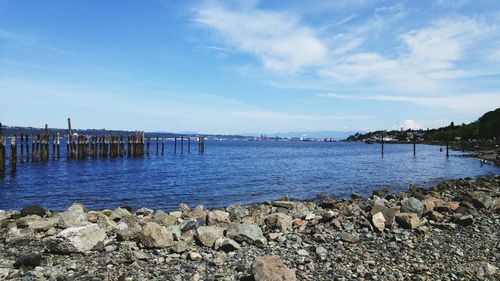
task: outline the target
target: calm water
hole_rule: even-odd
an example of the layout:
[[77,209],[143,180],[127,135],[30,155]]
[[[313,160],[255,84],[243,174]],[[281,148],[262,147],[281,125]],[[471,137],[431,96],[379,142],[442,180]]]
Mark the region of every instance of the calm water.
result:
[[38,204],[50,209],[64,210],[77,200],[93,210],[126,205],[136,208],[142,207],[172,209],[182,202],[192,205],[202,204],[209,207],[225,206],[234,203],[247,204],[275,199],[285,194],[297,199],[312,199],[320,192],[339,197],[348,197],[353,190],[367,196],[373,188],[387,186],[393,191],[407,188],[411,182],[421,186],[429,186],[441,180],[461,177],[499,174],[500,169],[489,165],[481,166],[477,159],[460,157],[461,153],[451,151],[448,160],[438,146],[417,145],[417,157],[413,157],[412,145],[386,144],[384,158],[380,154],[380,145],[356,143],[264,142],[227,141],[223,142],[207,141],[205,154],[197,154],[196,145],[192,146],[194,153],[174,155],[169,142],[165,156],[154,155],[131,159],[123,158],[79,161],[62,159],[57,161],[19,163],[16,176],[11,176],[8,169],[0,184],[0,209],[19,209],[29,204]]

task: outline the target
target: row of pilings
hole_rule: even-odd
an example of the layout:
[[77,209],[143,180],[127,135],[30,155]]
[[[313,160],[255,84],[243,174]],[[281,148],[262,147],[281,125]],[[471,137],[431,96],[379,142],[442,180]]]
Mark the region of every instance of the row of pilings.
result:
[[[7,137],[3,134],[1,122],[0,125],[0,172],[5,172],[6,168],[6,159],[10,159],[10,170],[15,173],[18,160],[22,162],[27,161],[46,161],[52,158],[54,160],[64,158],[81,160],[126,157],[139,157],[152,154],[161,155],[165,155],[168,138],[156,136],[152,139],[150,135],[146,137],[144,132],[137,132],[126,135],[78,135],[70,133],[63,138],[57,133],[50,135],[47,124],[42,134],[21,134],[20,136],[12,135],[10,138],[9,153],[7,153]],[[191,141],[194,140],[198,142],[198,153],[204,153],[205,147],[205,137],[201,136],[194,137],[188,136],[176,136],[169,139],[173,140],[173,150],[175,154],[179,152],[183,154],[185,152],[184,143],[187,142],[187,153],[191,153]],[[64,138],[66,145],[66,150],[61,152],[61,143]],[[151,147],[155,145],[156,147],[155,151],[151,151]],[[178,149],[178,141],[180,144],[180,149]]]

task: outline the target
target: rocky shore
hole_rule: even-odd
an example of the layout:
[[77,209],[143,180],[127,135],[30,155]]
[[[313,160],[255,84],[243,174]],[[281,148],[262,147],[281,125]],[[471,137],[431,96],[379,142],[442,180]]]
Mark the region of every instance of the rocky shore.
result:
[[411,185],[408,192],[390,194],[385,190],[375,190],[370,198],[361,198],[355,193],[350,201],[324,197],[316,202],[293,202],[286,199],[249,206],[231,205],[224,209],[208,209],[198,206],[193,209],[182,203],[174,213],[148,209],[131,210],[125,207],[100,211],[86,210],[83,205],[74,204],[64,212],[51,212],[38,206],[29,206],[19,211],[0,211],[0,279],[19,280],[270,280],[500,280],[500,176],[445,181],[427,190]]

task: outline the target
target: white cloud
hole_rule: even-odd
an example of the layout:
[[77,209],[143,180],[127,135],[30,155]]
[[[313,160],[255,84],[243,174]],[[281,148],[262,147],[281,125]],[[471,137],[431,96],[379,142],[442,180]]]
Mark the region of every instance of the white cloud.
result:
[[234,117],[249,119],[274,120],[278,120],[301,121],[311,121],[346,120],[363,120],[371,118],[371,116],[361,115],[320,115],[298,114],[288,113],[284,112],[264,111],[238,111],[233,113]]
[[421,125],[421,124],[414,120],[404,120],[400,122],[399,125],[394,126],[393,129],[400,129],[402,128],[403,130],[412,129],[422,129],[425,127]]
[[375,95],[371,96],[357,96],[334,94],[335,93],[318,94],[319,97],[327,97],[340,99],[363,100],[385,101],[394,102],[401,102],[419,105],[437,107],[450,109],[455,111],[468,112],[475,112],[480,113],[500,107],[500,92],[495,92],[493,93],[474,93],[462,95],[446,96],[430,96],[426,97],[404,96]]
[[207,2],[196,10],[195,20],[203,26],[214,30],[223,41],[234,48],[257,57],[267,70],[289,73],[294,73],[306,67],[323,63],[327,53],[327,47],[316,34],[314,30],[303,24],[298,16],[290,13],[259,10],[252,6],[248,6],[231,9],[217,2]]

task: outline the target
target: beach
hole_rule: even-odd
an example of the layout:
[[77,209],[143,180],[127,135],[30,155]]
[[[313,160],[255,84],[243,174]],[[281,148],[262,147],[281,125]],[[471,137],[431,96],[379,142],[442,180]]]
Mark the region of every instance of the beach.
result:
[[37,206],[29,206],[17,211],[0,211],[0,279],[17,280],[349,280],[498,280],[500,276],[499,234],[500,224],[500,176],[446,180],[426,190],[411,184],[408,191],[393,193],[380,189],[374,190],[370,197],[362,197],[354,192],[351,200],[324,197],[313,201],[289,201],[287,197],[248,206],[231,205],[224,208],[210,209],[180,204],[177,210],[169,212],[144,208],[134,210],[124,207],[107,210],[89,210],[77,202],[63,212],[52,212]]

